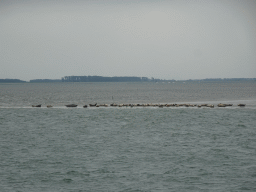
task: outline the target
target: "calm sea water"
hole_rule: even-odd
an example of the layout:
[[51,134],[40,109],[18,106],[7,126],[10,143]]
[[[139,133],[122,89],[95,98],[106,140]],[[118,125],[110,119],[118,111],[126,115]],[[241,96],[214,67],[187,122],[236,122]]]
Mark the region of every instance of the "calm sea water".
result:
[[[0,84],[0,191],[119,191],[256,191],[256,82],[210,83],[180,82],[176,83],[96,83]],[[83,104],[96,103],[114,103],[207,103],[211,104],[224,103],[234,103],[233,107],[219,108],[174,107],[170,108],[146,107],[116,107],[82,108]],[[72,103],[79,104],[78,108],[67,108],[63,105]],[[32,108],[31,104],[42,104],[42,108]],[[245,103],[246,107],[237,107],[237,103]],[[53,108],[46,108],[46,105],[53,105]]]

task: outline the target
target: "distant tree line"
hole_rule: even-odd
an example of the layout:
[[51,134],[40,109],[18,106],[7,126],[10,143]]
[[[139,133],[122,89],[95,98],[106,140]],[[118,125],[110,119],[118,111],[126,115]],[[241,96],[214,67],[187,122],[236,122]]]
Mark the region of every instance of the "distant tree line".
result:
[[[151,78],[150,79],[146,77],[126,77],[128,76],[120,77],[113,77],[93,76],[66,76],[59,79],[35,79],[28,81],[31,83],[45,83],[64,82],[175,82],[176,80],[167,80]],[[256,81],[256,78],[208,78],[206,79],[196,79],[182,80],[178,80],[176,81],[195,81],[193,82],[200,81],[210,82],[215,81]],[[25,81],[18,79],[0,79],[0,83],[23,83],[27,81]]]
[[62,82],[62,80],[60,79],[34,79],[29,81],[31,82],[29,83],[45,83],[50,82],[48,83],[57,82]]
[[19,79],[0,79],[0,83],[23,83],[27,81],[23,81]]
[[146,77],[112,77],[94,76],[66,76],[62,78],[62,82],[141,82],[150,81],[150,79]]
[[222,80],[231,81],[241,81],[252,80],[256,80],[256,78],[225,78]]

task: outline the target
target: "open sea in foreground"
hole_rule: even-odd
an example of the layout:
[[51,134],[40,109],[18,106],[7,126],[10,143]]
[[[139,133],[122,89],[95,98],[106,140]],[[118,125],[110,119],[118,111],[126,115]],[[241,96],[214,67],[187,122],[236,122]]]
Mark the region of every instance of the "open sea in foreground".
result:
[[[244,191],[256,191],[256,81],[245,81],[243,82],[200,82],[150,83],[40,83],[0,84],[0,192],[57,191],[145,191]],[[139,104],[153,103],[162,104],[170,103],[215,104],[215,108],[179,107],[98,107],[82,108],[83,105],[92,103],[109,104],[114,102],[118,104],[124,103]],[[218,108],[217,103],[233,103],[232,107]],[[78,108],[66,108],[65,104],[77,104]],[[42,108],[31,108],[37,104],[42,104]],[[239,102],[247,105],[244,107],[238,107]],[[45,107],[52,104],[52,108]]]

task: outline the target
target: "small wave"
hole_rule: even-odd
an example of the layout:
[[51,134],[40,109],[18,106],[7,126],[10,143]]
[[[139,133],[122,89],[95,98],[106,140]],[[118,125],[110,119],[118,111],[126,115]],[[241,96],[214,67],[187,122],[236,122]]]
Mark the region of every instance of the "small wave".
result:
[[242,124],[239,124],[236,126],[246,128],[246,126]]
[[64,181],[66,183],[70,183],[74,180],[67,178],[65,178],[61,181]]

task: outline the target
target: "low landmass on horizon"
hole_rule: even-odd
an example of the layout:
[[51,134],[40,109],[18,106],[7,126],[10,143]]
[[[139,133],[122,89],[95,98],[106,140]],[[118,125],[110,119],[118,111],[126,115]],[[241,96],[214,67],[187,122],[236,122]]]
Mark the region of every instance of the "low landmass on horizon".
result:
[[214,78],[198,79],[178,80],[173,80],[175,79],[170,80],[162,79],[158,79],[145,77],[127,76],[116,76],[112,77],[98,76],[66,76],[59,79],[35,79],[31,80],[28,82],[23,80],[17,79],[0,79],[0,83],[45,83],[66,82],[173,82],[178,81],[176,82],[183,81],[232,81],[256,81],[256,78]]

